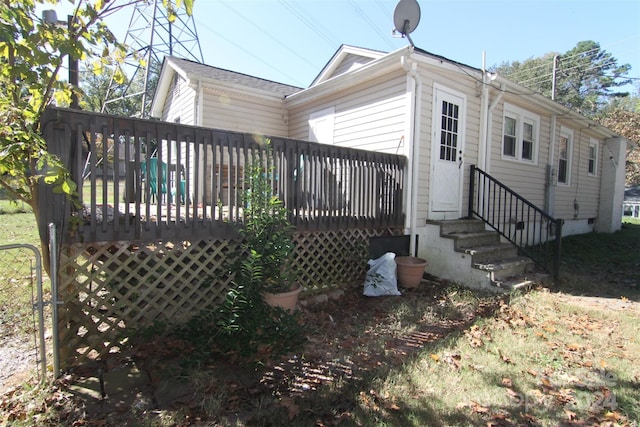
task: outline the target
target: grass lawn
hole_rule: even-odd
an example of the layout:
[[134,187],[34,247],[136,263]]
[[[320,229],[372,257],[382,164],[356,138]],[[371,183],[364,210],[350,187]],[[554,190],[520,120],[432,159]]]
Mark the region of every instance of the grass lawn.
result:
[[188,343],[158,337],[136,347],[126,357],[153,378],[159,371],[182,386],[188,384],[189,392],[183,399],[145,409],[134,405],[121,407],[118,413],[109,415],[85,404],[69,391],[75,376],[69,375],[53,386],[40,388],[24,387],[0,399],[0,419],[11,425],[120,425],[169,426],[177,425],[292,426],[580,426],[603,425],[637,426],[640,419],[640,341],[637,324],[640,313],[640,223],[626,223],[621,231],[613,234],[588,234],[563,239],[563,261],[560,282],[525,294],[503,295],[481,295],[439,281],[423,282],[418,290],[404,292],[402,297],[364,298],[357,283],[340,298],[304,307],[300,313],[309,342],[297,352],[265,360],[263,364],[242,364],[232,360],[190,360]]
[[[35,290],[35,268],[35,256],[32,250],[25,248],[17,248],[0,251],[0,339],[17,334],[32,333],[34,328],[33,323],[32,297]],[[40,249],[40,242],[34,216],[29,207],[21,203],[13,204],[0,199],[0,245],[30,244]],[[44,280],[43,285],[46,293],[49,287],[48,280]]]

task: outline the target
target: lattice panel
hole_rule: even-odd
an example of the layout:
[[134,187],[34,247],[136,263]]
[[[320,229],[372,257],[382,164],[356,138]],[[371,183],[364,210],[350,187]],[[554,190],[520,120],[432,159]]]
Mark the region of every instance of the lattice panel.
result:
[[61,358],[70,365],[83,359],[101,357],[110,352],[117,351],[125,329],[147,326],[158,320],[174,323],[182,323],[207,306],[218,304],[224,297],[231,279],[228,273],[228,263],[236,244],[230,241],[201,241],[197,242],[157,242],[145,245],[138,245],[127,242],[96,243],[88,245],[76,244],[66,248],[60,256],[59,285],[59,297],[64,303],[60,316]]
[[[59,284],[58,300],[64,302],[59,311],[59,327],[61,347],[60,361],[63,369],[90,359],[102,358],[110,353],[117,352],[125,340],[127,330],[150,326],[155,321],[165,321],[171,324],[183,323],[203,309],[221,303],[232,281],[229,271],[237,246],[235,241],[219,241],[134,243],[130,242],[116,242],[67,245],[60,253]],[[347,286],[357,286],[365,276],[369,237],[390,234],[388,229],[353,229],[299,233],[295,236],[298,280],[305,288],[304,296]]]
[[309,295],[347,286],[355,286],[362,283],[366,274],[368,251],[368,238],[388,234],[390,230],[374,229],[345,229],[320,232],[299,233],[296,237],[296,256],[298,264],[298,280],[305,288],[305,294]]

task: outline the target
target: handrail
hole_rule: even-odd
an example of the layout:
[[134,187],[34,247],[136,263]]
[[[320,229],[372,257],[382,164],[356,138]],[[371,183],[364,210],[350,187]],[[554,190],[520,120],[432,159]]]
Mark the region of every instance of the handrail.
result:
[[468,205],[469,217],[478,217],[502,236],[517,247],[521,253],[533,260],[536,265],[548,272],[553,274],[554,280],[559,277],[563,220],[554,218],[496,179],[472,164],[470,170],[470,181]]

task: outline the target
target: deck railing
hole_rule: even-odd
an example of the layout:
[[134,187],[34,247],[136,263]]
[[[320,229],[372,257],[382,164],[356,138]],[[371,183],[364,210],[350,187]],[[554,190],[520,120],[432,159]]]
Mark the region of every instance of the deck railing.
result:
[[40,226],[45,228],[50,221],[63,226],[62,241],[100,241],[186,238],[192,236],[228,237],[232,233],[230,222],[243,221],[242,195],[247,189],[244,173],[253,156],[265,156],[265,140],[270,139],[273,170],[268,172],[276,192],[290,212],[292,222],[299,231],[367,227],[392,227],[404,225],[403,190],[406,159],[402,156],[366,151],[282,138],[189,126],[178,124],[105,115],[50,107],[43,117],[42,127],[48,150],[62,159],[79,188],[81,209],[73,208],[68,199],[43,186],[41,190]]
[[552,217],[490,175],[471,164],[470,171],[470,182],[468,208],[470,217],[475,216],[481,219],[510,242],[517,246],[522,253],[532,259],[537,265],[557,278],[559,274],[561,247],[562,228],[563,220]]

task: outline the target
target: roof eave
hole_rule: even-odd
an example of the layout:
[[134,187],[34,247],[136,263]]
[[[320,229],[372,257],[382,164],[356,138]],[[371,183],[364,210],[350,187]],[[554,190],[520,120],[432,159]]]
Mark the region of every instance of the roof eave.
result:
[[320,72],[314,79],[310,85],[310,87],[327,80],[326,77],[332,74],[345,57],[350,54],[373,58],[374,61],[383,57],[387,53],[343,44],[334,54]]
[[296,93],[289,95],[285,98],[288,106],[292,107],[307,102],[311,99],[342,90],[353,85],[354,81],[360,83],[377,77],[395,68],[401,68],[401,64],[399,58],[412,52],[411,46],[407,46],[390,53],[355,70],[336,76]]
[[163,61],[159,78],[152,100],[149,113],[152,118],[162,118],[162,112],[173,75],[175,71],[169,64],[166,56]]
[[[286,96],[279,94],[269,91],[256,88],[248,88],[247,86],[240,84],[236,84],[205,77],[201,77],[196,79],[202,84],[211,88],[223,89],[232,92],[239,93],[267,100],[278,100],[282,101]],[[187,79],[189,84],[198,82],[191,79]]]
[[498,74],[493,83],[504,85],[504,89],[491,85],[495,90],[505,90],[516,91],[523,96],[527,96],[529,100],[553,114],[560,116],[566,117],[572,120],[585,123],[587,127],[595,133],[604,138],[613,138],[620,137],[619,134],[587,117],[539,93],[535,92],[530,89],[520,85]]

